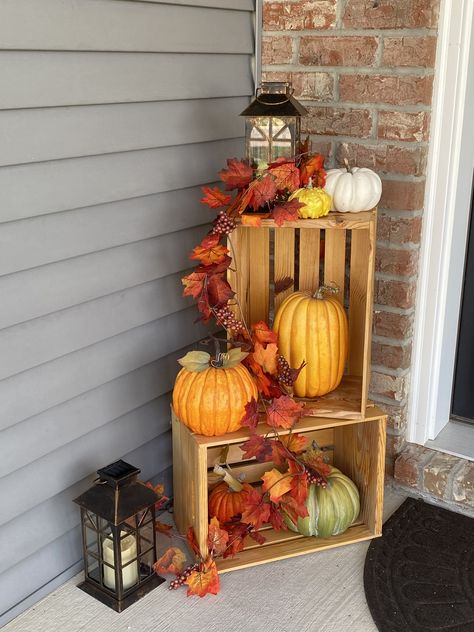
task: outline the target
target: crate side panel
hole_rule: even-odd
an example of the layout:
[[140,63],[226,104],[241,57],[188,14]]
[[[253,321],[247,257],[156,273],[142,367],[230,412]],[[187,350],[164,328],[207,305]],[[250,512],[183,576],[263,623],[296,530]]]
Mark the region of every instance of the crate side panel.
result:
[[324,284],[330,286],[335,284],[339,290],[335,297],[342,306],[344,303],[345,266],[346,230],[336,229],[327,229],[325,232],[325,248],[324,271]]
[[370,245],[369,230],[352,231],[351,247],[350,280],[349,325],[349,347],[348,370],[351,375],[360,376],[364,375],[365,345],[365,325],[368,300],[372,305],[372,295],[368,296],[368,278]]
[[182,534],[186,533],[189,526],[195,526],[198,510],[197,504],[198,500],[196,492],[196,483],[194,467],[196,446],[192,435],[186,426],[179,421],[173,412],[172,415],[173,472],[174,518],[178,529]]
[[270,271],[269,248],[269,228],[258,228],[250,227],[248,238],[249,266],[249,288],[248,301],[249,325],[263,320],[268,322],[269,306],[269,281]]

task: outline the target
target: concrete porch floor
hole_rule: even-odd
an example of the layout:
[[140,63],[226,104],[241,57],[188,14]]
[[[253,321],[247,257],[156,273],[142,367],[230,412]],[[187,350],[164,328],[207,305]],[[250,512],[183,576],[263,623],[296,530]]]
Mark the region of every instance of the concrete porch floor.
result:
[[[3,632],[163,632],[222,632],[228,630],[262,632],[346,632],[377,632],[366,603],[363,585],[363,568],[369,541],[221,575],[221,594],[200,599],[186,597],[184,589],[169,591],[166,582],[119,615],[75,587],[82,579],[82,572],[5,626]],[[388,518],[406,497],[386,487],[384,521]]]

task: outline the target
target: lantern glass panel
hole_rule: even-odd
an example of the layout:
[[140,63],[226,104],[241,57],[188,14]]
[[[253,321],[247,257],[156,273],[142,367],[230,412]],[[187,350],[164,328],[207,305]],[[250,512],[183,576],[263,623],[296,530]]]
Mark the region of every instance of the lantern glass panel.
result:
[[293,158],[295,153],[295,139],[296,121],[295,117],[270,117],[249,117],[246,119],[247,157],[251,162],[260,163],[271,163],[279,157]]
[[101,584],[100,569],[100,563],[96,554],[94,554],[90,551],[88,551],[86,557],[86,576],[90,579],[98,584]]

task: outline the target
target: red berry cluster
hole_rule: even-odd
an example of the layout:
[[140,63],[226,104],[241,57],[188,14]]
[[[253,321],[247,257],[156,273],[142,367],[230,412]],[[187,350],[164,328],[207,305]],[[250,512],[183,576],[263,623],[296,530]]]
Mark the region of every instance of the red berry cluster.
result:
[[236,333],[240,333],[244,331],[244,326],[242,321],[238,320],[228,306],[223,306],[215,310],[215,314],[216,318],[218,324],[223,326],[226,330],[230,330]]
[[317,485],[323,488],[327,488],[327,480],[318,473],[313,470],[306,469],[306,476],[308,484],[312,484]]
[[290,366],[285,358],[280,354],[277,359],[278,369],[278,378],[279,382],[287,386],[293,386],[293,381],[292,374]]
[[198,570],[200,564],[196,563],[187,567],[186,567],[182,573],[176,577],[176,579],[171,581],[169,585],[169,590],[175,590],[182,586],[185,582],[187,578],[191,575],[193,571]]
[[236,225],[235,221],[227,216],[224,211],[220,211],[220,212],[216,219],[214,220],[212,233],[220,235],[227,235],[231,233],[235,229]]

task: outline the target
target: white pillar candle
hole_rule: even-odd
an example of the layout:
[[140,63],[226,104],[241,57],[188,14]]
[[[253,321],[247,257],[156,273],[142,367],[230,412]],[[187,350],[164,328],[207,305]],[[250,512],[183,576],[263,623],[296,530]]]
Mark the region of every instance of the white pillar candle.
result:
[[[133,534],[121,539],[121,550],[122,566],[134,558],[136,558],[137,552],[136,541]],[[122,575],[123,589],[126,590],[138,582],[138,575],[137,562],[130,564],[122,569]],[[114,567],[114,543],[112,535],[104,540],[103,545],[103,560]],[[115,569],[103,564],[104,574],[104,585],[115,591]],[[125,535],[125,531],[121,531],[121,536]]]

